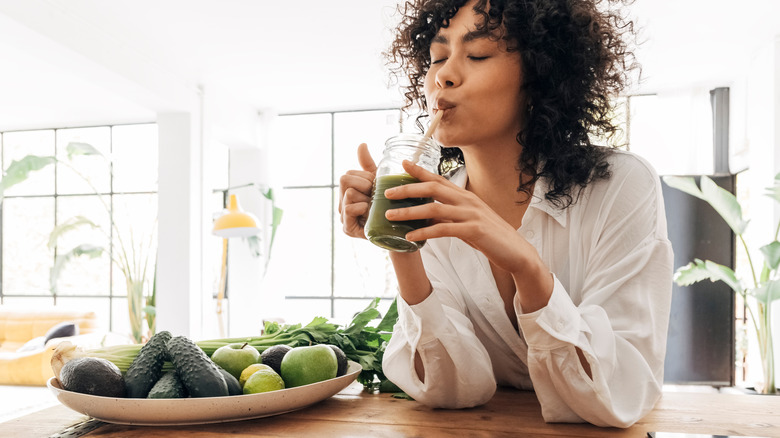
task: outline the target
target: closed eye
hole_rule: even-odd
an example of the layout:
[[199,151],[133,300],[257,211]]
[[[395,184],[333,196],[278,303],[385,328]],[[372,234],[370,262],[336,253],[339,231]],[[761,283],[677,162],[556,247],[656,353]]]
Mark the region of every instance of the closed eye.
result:
[[440,58],[442,59],[433,60],[432,59],[431,64],[433,64],[431,65],[440,63],[446,60],[448,58]]
[[489,58],[489,56],[470,56],[468,57],[470,60],[477,61],[481,61]]

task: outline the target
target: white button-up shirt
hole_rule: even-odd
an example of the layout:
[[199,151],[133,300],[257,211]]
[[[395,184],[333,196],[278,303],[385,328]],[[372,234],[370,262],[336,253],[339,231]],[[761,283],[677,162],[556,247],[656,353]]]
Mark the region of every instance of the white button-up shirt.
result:
[[[398,298],[399,320],[384,356],[383,369],[387,376],[410,396],[425,404],[436,407],[459,408],[480,405],[491,399],[498,385],[535,390],[547,422],[589,422],[596,425],[628,427],[650,411],[661,394],[672,285],[673,256],[667,230],[659,177],[647,162],[629,152],[615,151],[610,158],[611,178],[592,182],[572,206],[562,211],[544,199],[546,181],[539,180],[519,231],[535,248],[554,276],[554,290],[546,307],[531,313],[524,313],[516,296],[514,303],[520,333],[516,332],[507,314],[486,257],[456,237],[432,239],[421,249],[423,262],[434,291],[426,300],[413,306]],[[424,382],[419,380],[414,367],[414,351],[419,352],[425,369]],[[467,177],[464,167],[453,174],[450,180],[464,188]],[[590,366],[592,380],[584,371],[574,347],[580,348]]]

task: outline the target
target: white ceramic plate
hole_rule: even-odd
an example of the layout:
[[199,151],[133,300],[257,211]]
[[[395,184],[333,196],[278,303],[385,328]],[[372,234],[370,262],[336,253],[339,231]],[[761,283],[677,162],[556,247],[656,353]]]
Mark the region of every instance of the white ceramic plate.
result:
[[336,378],[304,386],[256,394],[219,397],[172,399],[138,399],[95,396],[64,390],[55,376],[48,380],[47,385],[60,402],[71,409],[99,420],[111,423],[134,425],[184,425],[236,421],[276,415],[297,410],[308,406],[333,396],[353,382],[362,369],[358,363],[349,360],[349,366],[346,374]]

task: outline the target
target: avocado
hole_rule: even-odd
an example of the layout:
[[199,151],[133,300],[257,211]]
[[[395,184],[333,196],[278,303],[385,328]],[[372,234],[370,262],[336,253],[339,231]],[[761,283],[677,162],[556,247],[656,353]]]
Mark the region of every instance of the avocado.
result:
[[268,365],[278,374],[281,372],[281,363],[284,355],[292,349],[289,345],[282,344],[267,347],[261,354],[262,363]]
[[225,379],[228,389],[229,395],[239,395],[243,394],[243,390],[240,383],[238,379],[225,369],[218,367],[219,370]]
[[138,354],[129,367],[125,375],[125,382],[128,398],[146,398],[152,388],[163,374],[162,370],[164,362],[168,356],[166,344],[171,338],[171,334],[167,331],[161,331],[151,337],[149,341],[143,346]]
[[229,395],[228,386],[217,365],[193,342],[185,336],[177,336],[168,341],[167,347],[170,358],[180,379],[192,397],[216,397]]
[[336,355],[338,367],[337,373],[337,377],[345,375],[348,368],[348,363],[347,358],[344,352],[338,347],[334,345],[330,344],[329,345]]
[[125,396],[125,386],[123,377],[118,367],[106,359],[90,357],[81,357],[69,361],[62,367],[59,379],[65,390],[99,396],[120,398]]
[[177,375],[175,371],[169,371],[162,376],[154,385],[149,392],[147,398],[153,399],[168,398],[186,398],[188,394],[186,388]]

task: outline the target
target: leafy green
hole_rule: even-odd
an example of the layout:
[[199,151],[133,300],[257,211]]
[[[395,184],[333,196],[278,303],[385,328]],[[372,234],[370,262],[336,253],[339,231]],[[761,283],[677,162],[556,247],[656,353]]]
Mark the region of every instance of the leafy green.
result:
[[38,156],[28,155],[20,160],[16,160],[11,163],[4,173],[0,182],[0,201],[4,192],[10,188],[26,180],[31,172],[38,171],[55,162],[57,158],[50,156]]
[[219,339],[196,342],[209,356],[218,348],[229,343],[245,342],[261,351],[273,345],[284,344],[292,347],[317,344],[331,344],[337,346],[344,352],[348,359],[359,363],[363,369],[357,379],[368,389],[377,389],[378,385],[387,380],[382,370],[382,361],[384,352],[392,334],[391,330],[397,320],[396,302],[392,303],[389,310],[376,327],[368,325],[382,316],[377,309],[380,299],[375,297],[365,309],[355,314],[349,324],[344,328],[328,322],[326,318],[320,317],[314,318],[309,324],[281,325],[275,322],[266,322],[263,335],[255,337]]
[[666,184],[705,201],[715,209],[734,232],[739,235],[743,234],[747,226],[748,222],[742,219],[742,209],[735,196],[726,190],[718,186],[709,178],[705,176],[701,176],[701,190],[697,187],[695,181],[690,177],[684,177],[666,176],[663,178]]
[[696,259],[687,265],[678,269],[674,275],[674,280],[678,285],[687,286],[702,280],[708,279],[713,282],[720,281],[724,282],[735,291],[741,293],[744,289],[734,273],[734,271],[727,267],[710,261],[704,261]]

